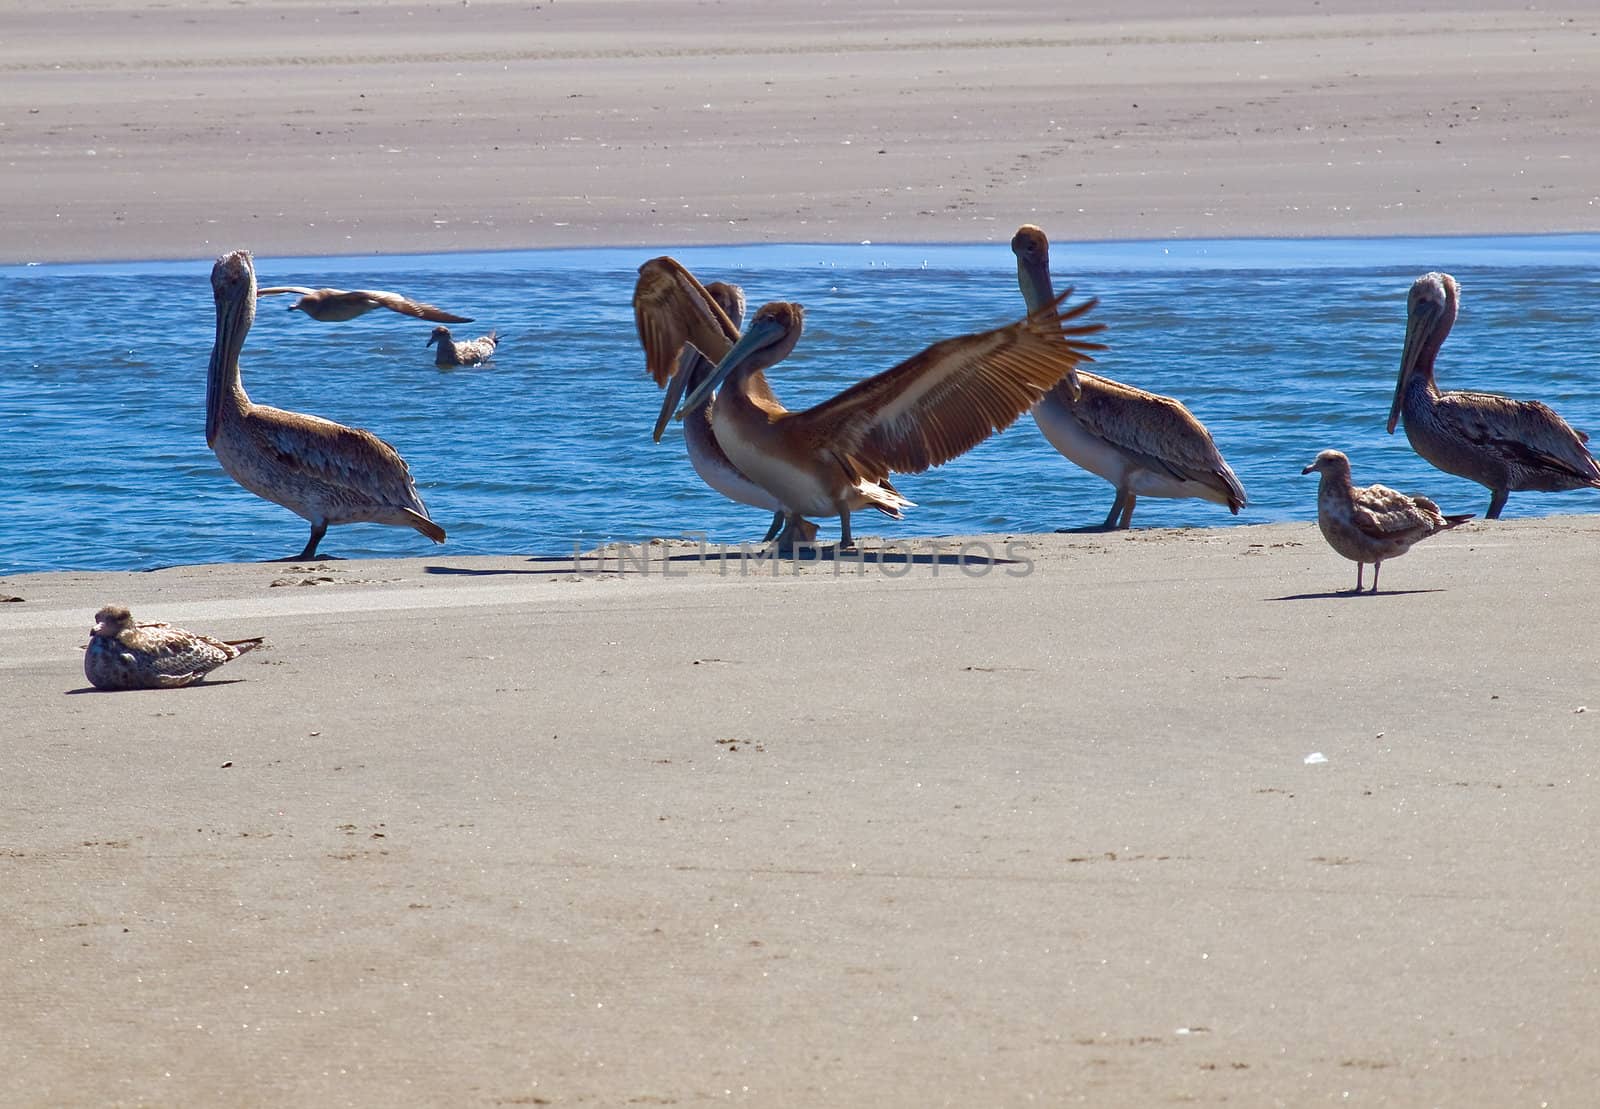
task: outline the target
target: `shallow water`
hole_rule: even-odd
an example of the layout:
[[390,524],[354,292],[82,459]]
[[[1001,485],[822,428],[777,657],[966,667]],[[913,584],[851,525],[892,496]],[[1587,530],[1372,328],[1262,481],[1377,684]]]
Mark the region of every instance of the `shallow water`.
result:
[[[1383,428],[1396,378],[1410,281],[1430,268],[1451,271],[1462,283],[1462,314],[1439,359],[1440,384],[1543,399],[1579,428],[1600,427],[1594,307],[1600,300],[1600,235],[1473,239],[1054,244],[1056,284],[1099,296],[1109,349],[1093,368],[1107,376],[1178,397],[1206,424],[1251,496],[1239,517],[1203,501],[1140,500],[1135,526],[1204,526],[1314,518],[1316,480],[1299,472],[1325,446],[1351,454],[1356,479],[1431,494],[1446,511],[1483,511],[1489,497],[1480,487],[1434,470]],[[344,556],[571,552],[575,545],[702,532],[723,543],[759,538],[769,517],[710,492],[690,469],[675,425],[658,446],[649,439],[660,396],[646,376],[629,306],[637,265],[661,250],[613,250],[327,259],[256,259],[261,283],[395,289],[477,318],[458,337],[498,328],[503,342],[490,369],[437,371],[425,344],[431,324],[380,311],[345,324],[321,324],[285,310],[292,297],[264,299],[242,357],[244,383],[255,401],[323,416],[378,432],[405,455],[432,514],[451,535],[442,551],[412,531],[364,524],[331,529],[322,550]],[[208,261],[0,268],[0,308],[13,353],[0,385],[0,461],[10,508],[0,538],[0,572],[127,568],[276,557],[299,551],[309,528],[298,517],[237,487],[204,444],[204,379],[214,326]],[[794,357],[769,375],[791,409],[814,403],[946,336],[997,326],[1022,314],[1012,255],[1004,243],[980,246],[789,246],[674,250],[702,278],[742,283],[753,306],[774,298],[805,303],[807,331]],[[858,515],[856,532],[891,537],[1043,530],[1099,524],[1113,499],[1110,486],[1059,457],[1027,418],[949,465],[895,482],[918,505],[902,523]],[[1513,493],[1507,516],[1600,511],[1600,495]]]

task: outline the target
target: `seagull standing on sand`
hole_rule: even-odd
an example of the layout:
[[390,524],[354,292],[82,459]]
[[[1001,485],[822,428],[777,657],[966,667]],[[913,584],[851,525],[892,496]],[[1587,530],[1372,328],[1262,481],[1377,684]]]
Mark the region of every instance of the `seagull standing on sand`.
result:
[[381,308],[428,321],[444,323],[471,323],[473,318],[455,315],[428,304],[412,300],[394,292],[366,290],[345,291],[330,288],[314,289],[303,287],[286,286],[258,288],[257,297],[290,293],[298,294],[299,299],[289,306],[290,311],[298,310],[321,322],[342,322],[354,319],[370,311]]
[[260,637],[236,641],[223,641],[158,622],[135,623],[126,607],[111,604],[98,611],[84,658],[84,674],[95,688],[107,691],[183,687],[203,680],[210,672],[264,643]]
[[451,368],[459,366],[475,366],[487,362],[493,355],[498,344],[497,332],[493,331],[476,339],[457,342],[452,339],[449,329],[443,326],[436,326],[425,346],[436,346],[435,365],[439,368]]
[[1321,473],[1318,495],[1318,524],[1327,542],[1338,554],[1359,564],[1355,593],[1361,593],[1364,563],[1374,564],[1372,593],[1376,593],[1381,562],[1404,554],[1418,541],[1471,520],[1473,514],[1443,515],[1433,500],[1421,495],[1407,495],[1379,484],[1357,489],[1352,484],[1349,458],[1338,450],[1324,450],[1301,473]]

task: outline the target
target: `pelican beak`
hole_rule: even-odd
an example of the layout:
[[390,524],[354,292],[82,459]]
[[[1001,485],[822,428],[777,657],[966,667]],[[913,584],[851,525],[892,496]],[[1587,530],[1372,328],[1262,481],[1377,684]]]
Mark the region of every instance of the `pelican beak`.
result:
[[1048,268],[1047,262],[1039,259],[1025,260],[1019,257],[1017,267],[1019,288],[1024,298],[1027,310],[1031,314],[1052,303],[1055,299]]
[[659,444],[665,428],[679,404],[689,379],[697,364],[704,365],[705,361],[693,347],[686,346],[680,358],[678,371],[669,379],[659,414],[653,430],[653,440]]
[[681,420],[686,412],[698,408],[741,364],[750,360],[759,350],[780,340],[786,332],[782,325],[770,319],[758,318],[704,380],[692,392],[675,414],[676,418]]
[[1387,424],[1387,433],[1393,434],[1399,421],[1405,388],[1422,355],[1431,326],[1432,308],[1425,301],[1408,314],[1407,327],[1398,380]]

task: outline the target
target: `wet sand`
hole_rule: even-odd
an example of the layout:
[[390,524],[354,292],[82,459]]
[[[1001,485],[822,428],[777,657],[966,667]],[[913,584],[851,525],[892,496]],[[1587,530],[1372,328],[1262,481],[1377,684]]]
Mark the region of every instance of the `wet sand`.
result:
[[[693,548],[654,547],[645,562],[453,558],[27,575],[1,579],[0,674],[8,803],[0,811],[0,1104],[469,1105],[1586,1104],[1600,1085],[1595,669],[1589,644],[1600,519],[1570,517],[1468,524],[1385,566],[1380,597],[1342,597],[1355,575],[1309,525],[986,539],[962,571],[959,539],[865,566],[704,562]],[[1588,9],[1336,2],[1269,14],[1233,1],[1201,19],[1177,4],[971,6],[594,2],[322,5],[25,1],[6,17],[0,262],[388,252],[746,241],[988,241],[1032,219],[1056,239],[1594,231],[1600,22]],[[80,651],[95,609],[110,600],[199,631],[271,642],[192,690],[111,695],[84,690]]]
[[[1595,517],[1468,524],[1385,566],[1383,595],[1348,598],[1353,572],[1308,524],[980,540],[960,567],[957,540],[884,565],[706,563],[687,545],[604,565],[516,558],[189,567],[149,573],[35,575],[1,580],[0,668],[12,719],[1,855],[10,941],[0,947],[0,1103],[29,1104],[700,1105],[1321,1104],[1582,1105],[1600,1082],[1596,1013],[1595,731],[1600,715],[1585,599],[1600,588]],[[79,649],[96,606],[116,598],[144,617],[272,645],[228,665],[205,688],[130,694],[84,693]]]
[[1592,76],[1600,70],[1600,18],[1587,4],[1423,3],[1400,10],[1376,0],[1329,0],[1286,8],[1227,0],[1200,17],[1175,0],[1074,4],[1027,0],[977,10],[965,2],[724,4],[670,0],[350,4],[24,0],[0,37],[0,70],[5,72],[0,189],[7,211],[0,262],[211,257],[242,245],[268,256],[777,241],[1004,241],[1021,221],[1039,222],[1059,243],[1090,239],[1525,233],[1594,230],[1600,220],[1600,126]]

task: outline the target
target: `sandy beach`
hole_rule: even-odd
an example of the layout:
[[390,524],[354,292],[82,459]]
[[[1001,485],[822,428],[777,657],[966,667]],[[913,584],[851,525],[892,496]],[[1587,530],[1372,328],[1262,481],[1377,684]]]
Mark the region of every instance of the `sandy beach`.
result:
[[[864,560],[764,561],[672,543],[581,559],[551,555],[187,566],[142,573],[53,573],[0,577],[0,685],[7,791],[0,827],[0,1105],[696,1106],[1312,1105],[1581,1106],[1600,1088],[1600,873],[1594,866],[1600,702],[1590,641],[1600,515],[1469,523],[1384,566],[1380,596],[1346,597],[1355,575],[1309,524],[907,541],[869,540]],[[23,0],[0,33],[1,263],[208,257],[237,246],[276,256],[639,244],[642,259],[678,244],[769,241],[998,241],[1033,220],[1059,245],[1099,238],[1593,232],[1600,214],[1600,16],[1588,8],[1313,0],[1284,9],[1228,0],[1199,17],[1177,2],[954,4],[742,4],[653,0],[351,4]],[[268,643],[192,689],[105,695],[86,688],[81,655],[96,608],[118,600],[140,617]]]
[[245,245],[266,256],[775,241],[1004,241],[1021,221],[1039,222],[1057,240],[1593,231],[1600,219],[1600,113],[1593,98],[1600,61],[1600,16],[1587,4],[1423,3],[1399,9],[1375,0],[1326,0],[1283,7],[1227,0],[1202,17],[1175,0],[1072,4],[1027,0],[976,9],[963,2],[737,4],[660,0],[351,4],[27,0],[11,6],[0,48],[7,93],[0,115],[0,194],[8,199],[0,262],[209,257]]

